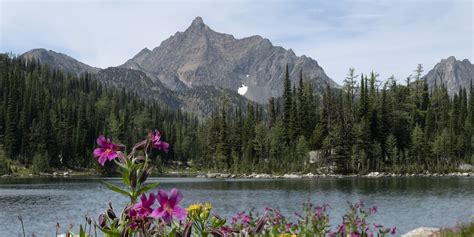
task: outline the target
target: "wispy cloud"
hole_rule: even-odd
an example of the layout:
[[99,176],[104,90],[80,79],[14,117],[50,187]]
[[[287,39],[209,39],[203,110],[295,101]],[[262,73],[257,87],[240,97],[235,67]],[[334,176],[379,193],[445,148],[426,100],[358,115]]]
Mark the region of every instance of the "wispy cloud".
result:
[[42,47],[66,53],[90,65],[102,67],[113,66],[121,64],[145,47],[154,48],[175,32],[185,30],[196,16],[202,16],[207,24],[216,31],[232,34],[238,38],[258,34],[270,39],[274,44],[293,49],[299,55],[304,54],[317,60],[325,69],[328,75],[338,82],[342,81],[349,67],[355,67],[358,72],[379,71],[383,79],[393,74],[400,79],[409,75],[418,63],[422,63],[426,68],[430,68],[441,59],[452,55],[460,59],[467,58],[473,60],[473,1],[432,1],[428,0],[380,1],[278,1],[262,0],[258,1],[244,0],[219,1],[215,0],[183,1],[92,1],[10,1],[0,0],[0,51],[22,53],[32,48]]

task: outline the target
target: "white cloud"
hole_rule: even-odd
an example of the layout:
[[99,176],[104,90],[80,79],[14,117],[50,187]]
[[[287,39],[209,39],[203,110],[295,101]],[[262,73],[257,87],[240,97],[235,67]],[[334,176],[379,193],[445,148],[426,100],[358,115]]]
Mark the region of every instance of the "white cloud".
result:
[[32,48],[42,47],[66,53],[90,65],[102,67],[113,66],[121,64],[145,47],[152,49],[177,31],[184,31],[196,16],[202,16],[205,23],[218,32],[230,33],[239,38],[257,34],[270,39],[274,44],[293,49],[299,55],[305,54],[317,60],[331,77],[338,82],[342,81],[349,67],[355,67],[357,71],[367,73],[373,70],[379,71],[383,79],[393,74],[402,81],[420,62],[428,69],[441,59],[452,55],[460,59],[467,58],[473,60],[473,3],[469,1],[332,1],[272,1],[268,0],[252,1],[220,1],[216,0],[186,1],[36,1],[0,1],[0,51],[7,52],[22,53]]

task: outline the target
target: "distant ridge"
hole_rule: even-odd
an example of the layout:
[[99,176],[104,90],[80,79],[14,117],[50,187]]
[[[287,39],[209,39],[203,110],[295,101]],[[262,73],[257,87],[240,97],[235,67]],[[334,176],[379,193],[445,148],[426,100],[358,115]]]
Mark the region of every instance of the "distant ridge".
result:
[[467,58],[461,61],[456,59],[454,56],[451,56],[446,59],[443,59],[430,70],[422,79],[426,79],[428,84],[429,88],[433,88],[435,84],[439,86],[442,84],[445,85],[448,91],[448,94],[452,95],[459,92],[459,88],[463,88],[467,89],[468,94],[471,83],[474,83],[474,66]]
[[83,63],[67,55],[50,50],[40,48],[36,48],[38,49],[33,49],[25,53],[20,56],[26,59],[38,59],[41,63],[46,64],[50,66],[55,69],[62,70],[62,71],[79,75],[83,73],[90,73],[94,74],[98,73],[101,69],[99,68],[93,67]]

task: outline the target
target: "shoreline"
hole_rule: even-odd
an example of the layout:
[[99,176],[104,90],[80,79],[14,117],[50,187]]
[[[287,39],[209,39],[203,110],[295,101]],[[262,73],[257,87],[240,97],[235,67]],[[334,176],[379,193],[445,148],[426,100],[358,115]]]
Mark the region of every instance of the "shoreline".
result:
[[[374,178],[386,178],[409,177],[474,177],[474,172],[470,171],[443,173],[431,173],[427,171],[423,173],[401,173],[379,172],[371,172],[367,174],[345,174],[323,173],[293,173],[279,174],[257,173],[253,172],[240,174],[199,171],[193,171],[189,172],[180,170],[176,171],[171,170],[166,172],[153,174],[154,177],[188,177],[214,179],[305,179],[328,178],[353,178],[357,177]],[[1,175],[0,178],[19,178],[42,177],[55,177],[59,178],[64,177],[115,177],[115,175],[102,175],[91,170],[81,170],[77,171],[69,169],[65,170],[60,170],[49,173],[41,172],[39,174],[29,173],[17,173]]]
[[[373,172],[366,174],[344,174],[346,175],[338,174],[330,174],[296,173],[290,173],[281,175],[277,175],[264,173],[238,174],[224,173],[213,173],[209,172],[196,175],[194,177],[198,178],[221,179],[301,179],[324,178],[352,178],[356,177],[375,178],[417,177],[474,177],[474,172],[455,172],[442,174],[436,173],[429,173],[429,172],[420,174],[408,173],[403,174],[389,173],[377,172]],[[175,172],[174,175],[178,175],[181,173]]]

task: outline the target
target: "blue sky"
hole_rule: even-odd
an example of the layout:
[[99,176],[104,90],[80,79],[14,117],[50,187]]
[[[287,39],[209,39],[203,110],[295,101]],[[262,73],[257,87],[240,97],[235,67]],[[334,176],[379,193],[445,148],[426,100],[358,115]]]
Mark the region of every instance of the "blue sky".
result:
[[130,1],[58,0],[54,1],[0,0],[0,51],[20,54],[34,48],[44,48],[65,53],[87,64],[103,68],[122,64],[145,47],[152,49],[177,31],[184,31],[196,16],[201,16],[206,24],[216,31],[233,34],[237,39],[257,34],[269,39],[274,44],[294,51],[298,55],[305,55],[317,60],[329,76],[339,83],[344,79],[349,67],[354,67],[358,73],[367,73],[373,70],[380,73],[382,80],[394,74],[401,83],[421,62],[427,71],[443,58],[454,56],[458,59],[473,59],[473,20],[474,5],[472,0],[444,0],[353,1],[245,0],[224,0]]

